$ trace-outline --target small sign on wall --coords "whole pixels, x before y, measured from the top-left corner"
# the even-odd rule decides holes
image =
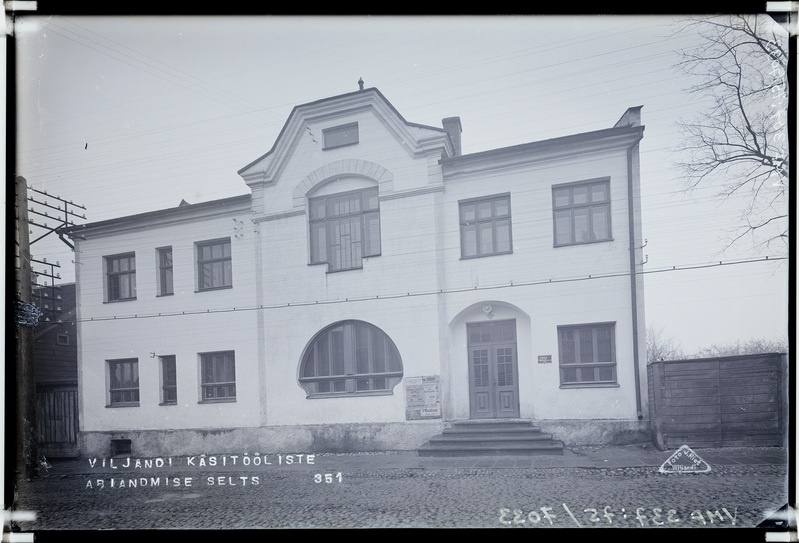
[[[432,419],[441,418],[441,400],[440,381],[439,376],[434,376],[406,377],[405,380],[406,403],[406,419],[411,420]]]
[[[541,364],[552,363],[552,355],[538,355],[538,363]]]

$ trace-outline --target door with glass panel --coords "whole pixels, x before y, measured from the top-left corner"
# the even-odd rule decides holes
[[[518,368],[517,357],[515,320],[467,324],[469,367],[470,415],[472,419],[490,418],[516,418],[520,417],[519,406]]]

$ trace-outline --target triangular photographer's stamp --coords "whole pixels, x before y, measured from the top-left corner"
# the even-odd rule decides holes
[[[711,469],[710,465],[706,462],[687,445],[683,445],[663,463],[659,469],[659,473],[709,473]]]

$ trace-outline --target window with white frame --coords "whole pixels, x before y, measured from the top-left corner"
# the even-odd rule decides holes
[[[365,189],[311,198],[309,202],[310,212],[310,238],[311,264],[328,264],[328,271],[338,271],[362,268],[362,258],[380,255],[381,250],[380,233],[380,216],[377,186]]]
[[[106,273],[106,300],[110,302],[136,299],[136,275],[135,252],[125,254],[105,257]]]
[[[201,401],[205,402],[222,401],[236,401],[236,385],[235,356],[233,351],[225,351],[223,352],[212,352],[200,354],[201,394]]]
[[[209,290],[232,287],[232,259],[230,238],[200,242],[196,244],[197,252],[198,291]]]
[[[177,404],[177,386],[176,363],[176,357],[173,355],[159,356],[160,363],[161,387],[161,405],[172,405]]]
[[[109,398],[108,405],[111,407],[139,406],[139,386],[138,359],[133,358],[129,359],[107,360]]]
[[[173,272],[172,247],[165,247],[157,249],[158,259],[158,292],[160,296],[170,295],[174,293],[173,286]]]
[[[462,258],[469,258],[512,253],[510,197],[508,194],[483,198],[466,200],[459,202],[461,245],[461,252]]]
[[[604,179],[553,186],[554,246],[562,246],[607,241],[611,240],[609,179]]]
[[[559,361],[562,386],[582,386],[598,384],[617,384],[616,370],[615,323],[598,323],[567,326],[558,326],[559,348]]]
[[[377,327],[366,322],[349,320],[336,323],[324,329],[316,335],[308,345],[301,361],[299,381],[310,397],[324,397],[350,395],[390,394],[402,378],[403,370],[399,352],[392,340]]]
[[[323,128],[324,149],[328,149],[350,145],[357,144],[359,140],[359,132],[358,123],[356,122],[324,129]]]

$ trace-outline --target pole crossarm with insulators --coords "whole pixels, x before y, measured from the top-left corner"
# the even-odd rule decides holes
[[[60,239],[73,250],[75,246],[65,239],[61,233],[62,229],[71,226],[75,226],[74,219],[86,219],[85,215],[79,214],[76,210],[86,210],[86,208],[57,196],[53,196],[44,191],[26,187],[37,196],[28,196],[27,200],[32,203],[28,209],[29,216],[28,221],[30,225],[43,229],[45,233],[29,242],[31,245],[54,232],[58,234]],[[53,220],[52,227],[41,218]],[[36,219],[30,217],[35,214]]]

